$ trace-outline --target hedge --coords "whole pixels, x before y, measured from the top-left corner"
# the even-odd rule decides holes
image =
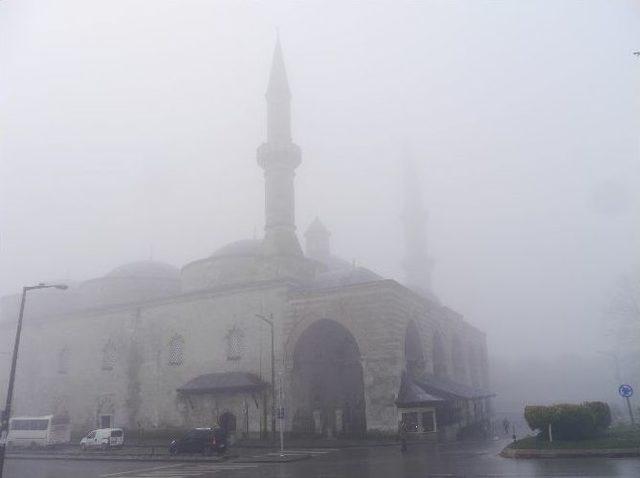
[[[608,404],[601,402],[585,402],[581,404],[557,404],[549,406],[526,406],[524,415],[528,425],[533,430],[538,430],[541,438],[548,440],[549,425],[551,425],[553,438],[560,440],[581,440],[595,437],[603,433],[611,423],[611,414]]]

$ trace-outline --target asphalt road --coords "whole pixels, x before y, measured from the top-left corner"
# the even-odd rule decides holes
[[[37,460],[9,459],[6,464],[5,478],[228,478],[347,478],[434,477],[476,477],[480,478],[549,477],[640,477],[640,458],[613,459],[597,458],[572,459],[520,460],[500,458],[497,454],[504,442],[485,445],[459,445],[437,450],[424,445],[413,444],[407,453],[401,453],[397,447],[377,447],[339,450],[312,450],[312,459],[282,464],[240,463],[229,461],[221,463],[190,463],[128,462]],[[257,455],[265,451],[253,450],[248,452]]]

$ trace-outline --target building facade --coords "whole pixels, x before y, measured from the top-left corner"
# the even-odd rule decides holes
[[[279,43],[275,50],[267,91],[267,141],[258,148],[257,161],[265,176],[265,232],[263,240],[242,240],[220,247],[212,255],[177,268],[160,262],[146,261],[124,265],[99,278],[72,285],[68,291],[41,290],[31,295],[26,309],[14,400],[14,415],[68,414],[77,433],[102,426],[123,426],[130,430],[159,431],[220,424],[237,436],[257,436],[271,428],[276,403],[284,408],[283,422],[287,432],[335,437],[397,432],[400,419],[408,423],[411,432],[452,440],[464,429],[486,421],[490,412],[486,336],[427,291],[429,284],[412,284],[412,289],[332,255],[329,232],[318,219],[306,230],[304,253],[295,230],[294,176],[303,154],[291,138],[290,91]],[[3,297],[1,322],[3,350],[12,350],[19,296]],[[271,331],[268,321],[273,324],[273,358],[272,362]],[[424,277],[413,267],[411,278]]]

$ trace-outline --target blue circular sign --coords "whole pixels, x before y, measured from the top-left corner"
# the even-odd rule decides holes
[[[618,390],[619,394],[623,397],[628,398],[632,396],[633,394],[633,389],[630,385],[626,384],[621,384]]]

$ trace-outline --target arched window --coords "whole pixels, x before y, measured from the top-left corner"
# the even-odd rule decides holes
[[[228,361],[236,361],[241,359],[244,351],[244,332],[236,326],[234,325],[227,333],[225,337],[226,343],[226,356]]]
[[[463,349],[461,341],[458,335],[454,335],[452,340],[451,349],[453,368],[454,379],[458,380],[460,383],[464,383],[466,376],[466,371],[465,358]]]
[[[407,326],[405,333],[404,345],[405,365],[406,370],[410,377],[417,378],[421,378],[424,373],[425,365],[425,359],[420,334],[418,329],[414,321],[410,321]]]
[[[58,351],[58,374],[67,374],[69,367],[69,348],[65,347]]]
[[[439,377],[447,377],[447,365],[446,352],[443,341],[442,337],[440,333],[436,332],[433,337],[433,364],[434,374]]]
[[[116,362],[116,348],[112,340],[110,339],[106,344],[103,349],[102,366],[102,370],[108,371],[113,370]]]
[[[478,366],[478,359],[475,355],[475,349],[473,344],[469,344],[467,348],[467,352],[468,366],[471,382],[474,387],[480,387],[480,382]]]
[[[185,339],[180,335],[176,334],[169,340],[168,361],[168,365],[173,366],[181,366],[183,363],[183,358]]]

